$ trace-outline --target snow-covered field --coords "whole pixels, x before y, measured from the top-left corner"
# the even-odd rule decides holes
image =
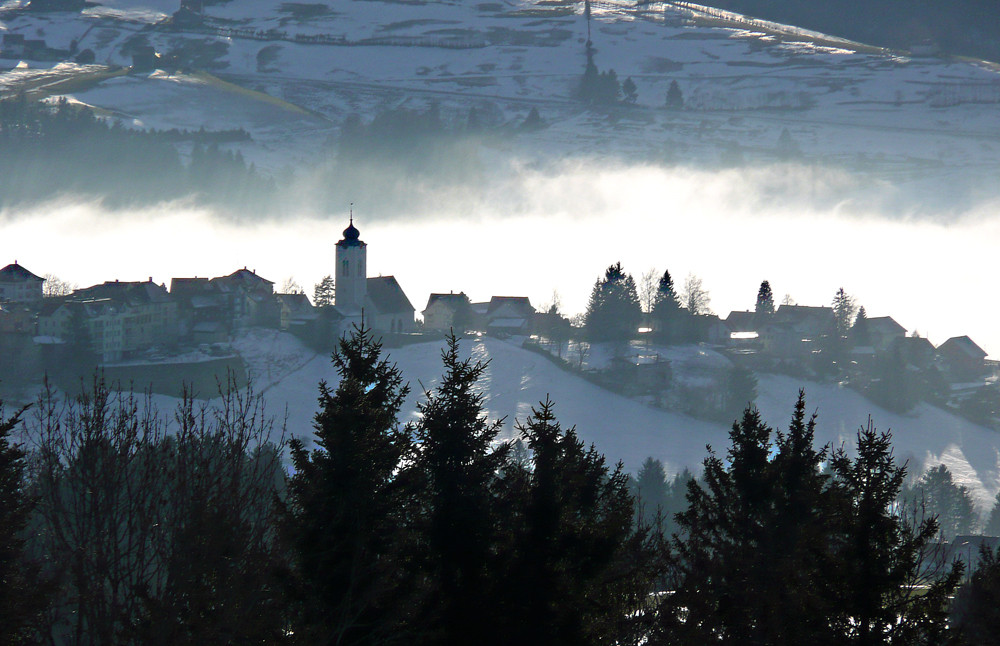
[[[461,349],[476,360],[491,361],[481,386],[486,395],[485,407],[490,419],[506,418],[503,437],[514,437],[513,421],[524,420],[533,407],[548,396],[555,402],[557,417],[566,426],[576,426],[581,438],[594,444],[612,462],[622,460],[629,471],[634,472],[648,455],[661,459],[671,474],[685,467],[697,469],[706,455],[706,444],[724,454],[728,444],[728,427],[649,406],[605,390],[565,371],[542,356],[505,341],[485,337],[462,340]],[[819,412],[817,442],[852,448],[857,430],[871,416],[878,429],[893,431],[895,455],[919,471],[944,462],[954,474],[957,481],[971,487],[978,503],[986,509],[1000,486],[1000,433],[986,429],[923,403],[908,415],[899,415],[878,408],[853,391],[830,384],[806,383],[787,377],[765,375],[760,378],[757,404],[769,424],[779,429],[787,426],[799,388],[805,388],[808,408]],[[338,379],[328,357],[312,354],[289,335],[274,335],[266,344],[277,351],[244,353],[249,369],[257,375],[272,413],[282,417],[287,407],[289,433],[308,439],[312,431],[312,419],[317,409],[317,385],[321,379],[335,385]],[[412,388],[404,409],[404,420],[414,419],[424,389],[433,389],[440,379],[442,343],[428,342],[386,351]],[[673,364],[678,377],[683,377],[685,367]],[[244,350],[254,345],[242,341],[237,346]]]
[[[594,4],[592,35],[599,70],[615,69],[620,79],[632,78],[638,89],[637,106],[612,117],[588,111],[571,98],[584,67],[587,30],[580,3],[495,2],[339,0],[335,3],[276,3],[270,0],[241,0],[206,7],[208,31],[143,30],[164,25],[177,3],[139,0],[108,0],[79,14],[0,14],[0,30],[45,39],[51,47],[67,47],[75,38],[80,49],[94,49],[100,64],[130,66],[127,42],[144,37],[162,54],[196,43],[214,43],[220,51],[209,63],[213,73],[312,111],[311,116],[269,107],[257,115],[250,99],[183,79],[158,76],[116,79],[72,95],[78,100],[111,110],[139,124],[188,128],[207,116],[206,127],[245,127],[259,140],[261,164],[271,168],[310,159],[318,133],[325,139],[350,112],[369,116],[383,107],[440,105],[445,115],[460,121],[473,105],[497,122],[518,123],[535,106],[551,127],[521,144],[538,155],[613,153],[674,161],[679,157],[710,162],[774,158],[782,131],[787,128],[795,146],[808,160],[849,165],[901,183],[990,172],[1000,158],[1000,77],[996,66],[980,62],[911,57],[829,39],[789,27],[766,31],[709,24],[688,9],[661,2],[637,9],[633,0],[606,0]],[[669,82],[679,82],[688,110],[669,112],[661,110]],[[0,87],[16,85],[23,71],[0,74]]]

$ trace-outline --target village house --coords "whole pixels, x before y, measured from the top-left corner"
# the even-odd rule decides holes
[[[422,313],[425,330],[448,331],[456,327],[456,322],[460,323],[460,327],[469,327],[475,317],[473,315],[472,305],[467,295],[463,291],[457,294],[453,293],[434,293],[430,294],[425,308]],[[483,310],[483,317],[488,307],[488,303]],[[459,334],[465,330],[458,330]]]
[[[38,303],[43,297],[43,289],[44,279],[34,274],[22,266],[16,261],[0,269],[0,302],[5,301],[24,303]]]
[[[486,329],[489,333],[494,334],[500,333],[522,335],[530,334],[534,317],[536,312],[527,297],[493,296],[490,301],[485,315]]]
[[[70,296],[48,299],[41,304],[37,322],[38,342],[46,345],[85,342],[105,362],[120,361],[152,347],[176,342],[179,334],[176,304],[166,290],[165,285],[156,285],[151,278],[144,282],[129,282],[113,281],[74,291]]]
[[[280,321],[280,306],[274,298],[273,282],[244,267],[228,275],[211,279],[211,283],[223,297],[229,308],[227,315],[231,330],[246,329],[253,327],[263,327],[278,328]]]
[[[35,332],[34,312],[27,304],[0,301],[0,379],[4,379],[19,373],[31,371],[37,367],[40,355],[33,339]]]
[[[280,305],[280,315],[279,330],[291,332],[301,337],[311,335],[316,322],[320,317],[306,295],[303,293],[279,294],[275,295]]]
[[[905,336],[894,340],[888,351],[894,354],[898,352],[905,364],[920,370],[926,370],[932,366],[936,355],[936,350],[932,343],[925,337]]]
[[[951,337],[937,348],[937,361],[952,382],[976,380],[984,376],[986,369],[985,360],[987,353],[967,336]]]
[[[281,305],[274,295],[273,282],[244,267],[228,275],[214,278],[172,278],[170,292],[178,307],[180,334],[196,343],[214,343],[227,341],[235,331],[252,327],[280,327]]]
[[[831,307],[817,306],[781,305],[769,321],[759,326],[758,332],[764,351],[779,359],[800,360],[814,352],[819,350],[823,339],[834,333],[835,325],[834,313]]]
[[[108,281],[102,284],[74,291],[70,300],[81,301],[107,301],[109,310],[101,314],[120,323],[122,333],[121,352],[123,356],[156,345],[176,343],[179,333],[176,302],[170,297],[165,285],[157,285],[151,277],[145,282]]]
[[[888,351],[892,344],[901,338],[905,338],[906,330],[890,316],[868,318],[865,322],[865,325],[869,343],[877,353]]]

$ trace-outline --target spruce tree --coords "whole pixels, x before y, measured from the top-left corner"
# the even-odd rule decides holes
[[[853,344],[857,346],[867,346],[871,344],[871,339],[867,314],[865,309],[862,305],[858,310],[853,324],[850,329],[850,334]]]
[[[832,514],[831,542],[835,548],[835,560],[828,573],[835,573],[836,613],[830,617],[831,626],[844,644],[930,644],[943,642],[946,626],[948,599],[959,583],[963,569],[960,563],[950,564],[932,549],[939,525],[934,517],[921,516],[900,508],[897,502],[906,477],[906,466],[895,463],[889,433],[879,433],[870,421],[857,432],[856,457],[852,459],[842,447],[832,455],[831,468],[837,492],[838,506]]]
[[[807,419],[801,392],[787,432],[774,434],[749,407],[730,433],[731,447],[725,461],[713,454],[705,461],[703,484],[692,482],[688,488],[688,509],[676,517],[682,531],[673,540],[671,595],[664,597],[652,643],[681,644],[941,644],[946,626],[947,602],[961,575],[961,567],[931,557],[930,550],[938,526],[933,518],[914,523],[895,504],[906,472],[893,461],[890,436],[877,433],[871,424],[858,435],[856,459],[839,449],[827,460],[826,449],[814,449],[815,417]]]
[[[318,283],[314,286],[313,303],[314,307],[325,307],[334,305],[335,295],[335,284],[332,276],[327,275]]]
[[[665,107],[672,109],[679,109],[683,107],[684,103],[683,95],[676,80],[671,80],[666,96]]]
[[[414,435],[419,448],[415,467],[424,486],[421,496],[424,551],[422,555],[430,602],[424,609],[433,642],[481,644],[496,640],[501,629],[491,612],[497,606],[495,590],[501,520],[498,516],[498,474],[507,462],[509,444],[495,444],[503,420],[489,421],[483,410],[484,395],[477,389],[477,384],[489,364],[460,358],[458,339],[452,333],[442,354],[445,372],[439,385],[431,391],[425,391],[426,400],[418,404],[419,421],[415,424]]]
[[[608,267],[604,278],[597,281],[593,288],[585,317],[585,325],[589,338],[594,341],[628,341],[636,334],[642,315],[636,284],[632,276],[625,273],[620,262]]]
[[[955,597],[951,610],[951,619],[949,644],[953,646],[979,646],[997,644],[1000,637],[1000,548],[994,549],[982,543],[978,556],[978,566],[968,581],[959,590]]]
[[[987,536],[1000,537],[1000,493],[998,493],[994,499],[994,503],[986,519],[983,530],[983,534]]]
[[[644,522],[649,525],[656,524],[663,514],[667,513],[670,488],[662,461],[647,456],[636,475],[635,482],[637,511]]]
[[[855,316],[856,308],[854,299],[846,293],[843,287],[838,289],[832,302],[835,325],[835,331],[838,339],[845,337],[850,329]]]
[[[804,398],[801,392],[788,431],[775,436],[754,408],[746,408],[730,433],[731,446],[727,462],[711,453],[704,463],[704,485],[693,480],[688,486],[688,509],[676,516],[682,533],[673,539],[676,593],[665,599],[659,637],[664,643],[787,644],[802,643],[819,644],[828,642],[825,580],[821,575],[825,563],[827,478],[818,470],[826,452],[813,449],[814,419],[806,420]]]
[[[563,430],[554,415],[552,402],[548,400],[540,404],[517,430],[531,452],[531,468],[525,472],[525,485],[515,518],[524,519],[514,544],[512,565],[507,573],[504,600],[511,604],[506,643],[533,643],[569,646],[612,643],[635,643],[640,633],[641,614],[656,574],[652,551],[647,543],[647,528],[634,525],[634,500],[621,464],[612,470],[594,447],[587,448],[572,428]]]
[[[368,328],[356,328],[352,336],[342,339],[332,359],[341,380],[334,391],[324,381],[319,384],[319,410],[315,418],[316,448],[310,452],[298,438],[290,442],[294,473],[288,484],[286,535],[292,549],[299,604],[296,633],[308,643],[370,644],[402,639],[400,628],[405,622],[407,586],[402,582],[406,571],[403,559],[410,495],[408,472],[403,468],[413,449],[408,431],[400,426],[397,415],[408,392],[397,367],[382,357],[381,346]]]
[[[678,331],[677,327],[681,317],[681,307],[679,297],[675,289],[673,280],[668,270],[659,280],[658,290],[652,308],[652,314],[657,336],[663,341],[671,341],[677,338]]]
[[[909,504],[927,515],[936,517],[942,539],[950,541],[958,535],[969,535],[977,523],[975,507],[970,491],[966,486],[955,483],[951,472],[944,464],[940,464],[921,475],[912,488],[908,489],[903,496]]]
[[[638,98],[637,87],[634,81],[629,77],[623,82],[621,90],[624,95],[624,101],[629,104],[635,104]]]
[[[772,316],[775,311],[775,305],[772,290],[768,280],[763,280],[758,291],[755,308],[756,313],[760,318]]]

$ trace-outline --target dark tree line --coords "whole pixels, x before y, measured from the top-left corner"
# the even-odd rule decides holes
[[[488,365],[463,358],[454,336],[442,353],[444,373],[437,386],[426,391],[414,422],[402,423],[400,409],[409,389],[368,329],[342,340],[333,360],[340,378],[336,388],[320,383],[314,447],[291,440],[292,474],[283,471],[272,425],[253,391],[228,390],[218,410],[199,409],[186,398],[176,412],[172,433],[147,402],[112,393],[98,380],[86,394],[64,403],[44,392],[27,419],[0,416],[0,628],[6,643],[101,644],[287,643],[292,644],[806,644],[902,644],[971,643],[996,625],[986,597],[997,585],[996,555],[984,554],[983,567],[959,595],[954,632],[946,631],[950,597],[957,588],[962,567],[934,557],[937,518],[914,516],[897,502],[907,470],[892,458],[890,437],[869,425],[858,432],[857,455],[814,445],[815,423],[800,395],[787,431],[774,432],[750,406],[734,424],[725,458],[710,452],[700,479],[682,473],[667,483],[662,464],[647,460],[635,482],[557,420],[553,402],[543,401],[516,428],[515,442],[499,440],[503,420],[488,419],[479,383]],[[11,444],[10,433],[22,426],[32,451]]]
[[[98,197],[111,207],[143,205],[194,194],[203,203],[240,210],[265,208],[274,196],[275,186],[262,176],[237,153],[220,149],[218,144],[247,137],[243,131],[227,131],[222,133],[136,130],[99,118],[92,110],[63,101],[51,107],[29,101],[23,96],[0,101],[0,206],[40,201],[66,194]],[[181,139],[192,140],[193,149],[190,161],[185,164],[173,143]]]

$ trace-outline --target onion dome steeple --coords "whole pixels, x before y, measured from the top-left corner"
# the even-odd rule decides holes
[[[343,239],[337,243],[337,247],[345,247],[364,246],[364,242],[360,240],[360,232],[353,224],[353,211],[351,213],[349,226],[343,231]]]

